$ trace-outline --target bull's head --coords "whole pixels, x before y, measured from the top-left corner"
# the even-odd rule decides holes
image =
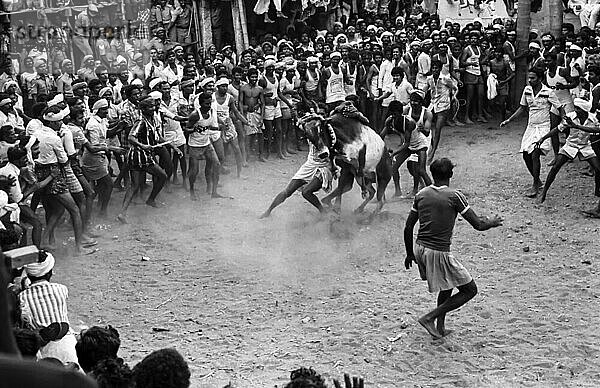
[[[335,144],[337,140],[333,127],[329,124],[329,120],[318,114],[309,114],[299,120],[299,126],[305,134],[308,141],[314,146],[317,151],[318,158],[325,158],[329,156],[330,150]]]

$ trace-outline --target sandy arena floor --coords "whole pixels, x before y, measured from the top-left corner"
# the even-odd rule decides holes
[[[558,177],[543,207],[521,195],[530,183],[521,155],[517,154],[524,123],[505,129],[494,125],[478,128],[445,128],[438,156],[448,156],[458,164],[452,185],[463,190],[478,213],[500,213],[505,219],[504,226],[484,233],[475,232],[464,220],[458,219],[452,250],[474,276],[481,292],[470,304],[448,316],[447,326],[455,331],[443,341],[434,341],[415,321],[436,303],[415,269],[405,271],[402,232],[411,201],[387,202],[385,213],[370,226],[360,225],[351,210],[361,201],[358,188],[346,197],[340,223],[321,217],[297,192],[267,220],[256,219],[305,159],[305,153],[289,160],[250,165],[241,181],[225,176],[222,191],[235,199],[190,201],[187,194],[177,186],[172,194],[158,197],[168,205],[159,211],[138,205],[131,208],[129,225],[101,224],[100,251],[91,256],[58,256],[54,280],[68,285],[70,293],[69,315],[74,325],[114,325],[122,336],[121,354],[132,366],[151,351],[163,347],[175,347],[189,360],[194,387],[222,387],[231,381],[235,387],[283,387],[292,369],[310,365],[330,379],[346,372],[364,375],[368,387],[588,387],[600,385],[600,327],[599,307],[600,221],[584,218],[578,211],[593,206],[593,179],[580,174],[587,166],[580,162],[568,164]],[[116,215],[123,193],[114,193],[111,217]],[[401,171],[404,191],[412,184],[404,166]],[[390,184],[388,198],[394,193]]]

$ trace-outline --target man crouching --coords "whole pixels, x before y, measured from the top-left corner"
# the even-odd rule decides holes
[[[491,218],[478,216],[470,207],[465,196],[459,191],[448,187],[453,173],[453,164],[447,157],[433,161],[430,168],[434,183],[420,191],[416,196],[405,226],[404,237],[406,252],[405,267],[409,269],[413,262],[417,263],[422,280],[427,280],[430,293],[439,292],[437,302],[438,307],[421,317],[418,321],[436,340],[448,334],[445,328],[445,314],[462,306],[477,294],[477,287],[470,274],[450,252],[451,239],[456,218],[459,213],[478,231],[484,231],[502,225],[502,219],[497,215]],[[413,249],[413,229],[418,220],[420,224],[415,247]],[[458,293],[452,295],[453,288],[458,288]]]

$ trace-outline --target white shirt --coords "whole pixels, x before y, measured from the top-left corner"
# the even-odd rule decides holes
[[[19,181],[20,169],[13,164],[8,162],[4,167],[0,168],[0,176],[11,177],[17,178],[15,184],[10,187],[9,197],[12,202],[18,203],[22,200],[23,196],[21,186]]]

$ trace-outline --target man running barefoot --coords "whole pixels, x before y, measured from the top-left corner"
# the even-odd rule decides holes
[[[307,160],[300,168],[293,177],[286,188],[277,195],[267,210],[259,217],[260,219],[269,217],[273,209],[284,202],[288,198],[297,190],[303,186],[305,186],[302,190],[302,196],[322,213],[326,211],[315,193],[322,189],[328,192],[331,188],[333,176],[332,169],[332,164],[329,155],[322,157],[319,156],[319,151],[309,141],[309,151]]]
[[[592,102],[579,98],[574,98],[575,111],[568,113],[565,117],[565,122],[553,129],[536,143],[536,147],[540,147],[544,140],[553,136],[560,131],[570,130],[564,146],[560,149],[555,162],[548,174],[545,185],[539,199],[539,204],[545,201],[548,190],[555,179],[558,173],[567,162],[573,160],[577,157],[588,162],[595,171],[595,195],[600,198],[600,161],[593,148],[590,139],[590,134],[600,132],[597,120],[594,114],[589,113],[592,107]],[[591,217],[600,218],[600,201],[598,207],[583,211],[583,213]]]
[[[448,187],[453,174],[453,163],[447,158],[434,160],[430,167],[434,183],[420,191],[415,198],[412,208],[407,219],[404,231],[404,239],[406,250],[405,268],[409,269],[413,262],[417,263],[422,281],[427,279],[429,292],[433,293],[438,292],[437,307],[417,320],[436,340],[448,334],[445,328],[445,314],[462,306],[477,294],[477,286],[469,273],[463,266],[450,252],[451,239],[456,218],[459,213],[478,231],[484,231],[502,225],[502,219],[497,215],[491,218],[478,216],[470,207],[465,196],[459,191]],[[415,247],[413,245],[413,229],[418,220],[420,224]],[[452,295],[453,288],[458,288],[458,293]]]

